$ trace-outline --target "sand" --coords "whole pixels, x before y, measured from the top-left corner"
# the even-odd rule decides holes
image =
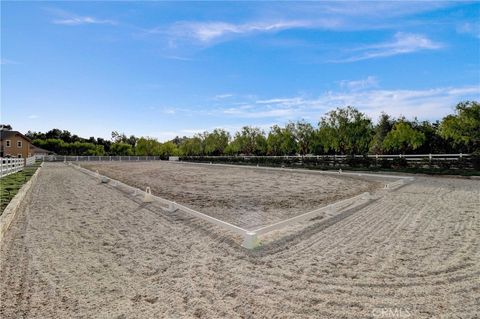
[[[17,217],[0,248],[0,318],[326,318],[392,317],[401,318],[433,318],[450,317],[472,318],[478,316],[480,295],[480,180],[418,177],[416,181],[329,225],[314,225],[297,235],[254,251],[242,250],[229,235],[214,227],[179,214],[169,214],[161,211],[154,205],[134,201],[109,185],[98,184],[90,177],[64,164],[46,164],[41,172],[24,208]]]
[[[235,168],[222,166],[173,163],[156,161],[157,162],[100,162],[85,164],[81,166],[121,181],[127,184],[143,189],[150,186],[153,194],[184,205],[214,217],[247,229],[253,229],[289,218],[346,198],[352,197],[364,192],[371,192],[384,186],[382,182],[343,176],[310,174],[292,172],[272,171],[244,168]]]

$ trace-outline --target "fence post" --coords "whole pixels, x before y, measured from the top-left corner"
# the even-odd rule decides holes
[[[462,159],[463,154],[461,152],[459,155],[460,160],[461,159]]]

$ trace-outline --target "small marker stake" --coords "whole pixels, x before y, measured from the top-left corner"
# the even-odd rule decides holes
[[[362,199],[366,200],[370,200],[371,198],[371,194],[369,192],[365,192],[362,197]]]
[[[146,189],[144,197],[143,202],[152,202],[153,200],[153,196],[152,198],[150,187],[146,187]]]
[[[342,174],[342,169],[339,169],[338,173],[341,174]]]
[[[244,240],[242,246],[245,248],[250,249],[254,249],[254,248],[259,246],[260,242],[255,232],[246,232],[244,236]]]

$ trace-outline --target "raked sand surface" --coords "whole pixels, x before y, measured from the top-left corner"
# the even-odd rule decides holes
[[[399,189],[327,227],[313,224],[305,231],[254,251],[248,251],[240,247],[231,235],[179,212],[171,214],[162,211],[154,204],[145,204],[131,198],[108,185],[103,185],[79,171],[65,165],[46,163],[24,206],[0,246],[0,318],[303,318],[474,318],[479,316],[480,306],[480,180],[418,177],[415,182]]]
[[[98,170],[100,174],[108,176],[144,190],[148,185],[154,195],[182,204],[206,214],[248,229],[253,229],[280,221],[364,192],[371,192],[384,186],[381,182],[342,175],[334,175],[306,173],[276,170],[264,170],[253,168],[224,166],[218,165],[202,165],[186,163],[174,163],[166,161],[134,162],[112,162],[81,163],[82,166],[94,171]]]

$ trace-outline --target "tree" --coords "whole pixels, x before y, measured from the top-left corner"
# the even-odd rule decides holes
[[[291,122],[284,127],[283,129],[277,125],[272,126],[268,135],[267,140],[267,155],[292,155],[296,153],[297,148],[297,144],[295,140],[294,131],[294,126]]]
[[[467,101],[456,104],[455,114],[444,117],[439,128],[439,134],[443,137],[452,141],[453,146],[457,147],[460,151],[472,152],[480,150],[480,104],[476,101]]]
[[[203,154],[203,145],[202,141],[199,136],[195,136],[191,138],[185,138],[181,143],[179,146],[179,151],[182,155],[189,156],[199,156]]]
[[[238,140],[235,139],[229,143],[225,149],[224,152],[225,155],[238,155],[241,151],[240,144]]]
[[[392,120],[388,114],[382,113],[379,120],[378,124],[374,127],[374,134],[369,146],[370,152],[374,154],[383,154],[384,150],[383,149],[383,142],[388,133],[390,132],[394,124],[394,120]]]
[[[45,134],[45,138],[48,139],[61,139],[62,135],[62,131],[58,129],[52,129]]]
[[[267,142],[263,131],[256,127],[246,126],[242,128],[241,132],[237,132],[233,142],[237,151],[242,154],[249,155],[262,155],[266,154],[267,146]]]
[[[171,140],[160,145],[160,150],[159,155],[163,157],[167,157],[175,155],[179,154],[178,153],[177,146]]]
[[[404,120],[400,120],[402,121],[396,123],[391,131],[388,133],[383,142],[383,148],[388,151],[399,152],[403,153],[414,150],[418,148],[424,143],[425,139],[425,135],[421,132],[412,128],[411,124]]]
[[[183,142],[189,138],[185,136],[181,137],[177,136],[175,138],[171,140],[173,143],[177,145],[177,147],[181,145],[182,143]]]
[[[139,139],[138,138],[137,144],[135,149],[135,153],[136,155],[145,156],[159,156],[160,154],[160,147],[161,145],[156,139],[147,137],[143,137]]]
[[[206,155],[221,155],[224,151],[227,146],[230,139],[230,134],[226,131],[222,129],[215,129],[212,133],[204,132],[204,151]]]
[[[111,144],[110,149],[110,153],[111,155],[124,156],[128,156],[133,154],[133,149],[131,145],[126,143],[118,142],[119,143],[115,143]]]
[[[372,123],[370,119],[353,107],[349,106],[345,108],[338,108],[328,113],[319,123],[319,131],[316,137],[321,139],[321,144],[324,144],[324,152],[332,151],[343,154],[364,154],[368,152],[369,144],[371,140],[373,133]]]
[[[421,132],[425,135],[425,143],[414,151],[417,153],[426,154],[433,153],[431,154],[450,153],[455,153],[455,148],[448,141],[439,134],[439,122],[430,123],[429,121],[423,121],[419,123],[414,121],[413,128]]]
[[[313,144],[314,130],[313,126],[309,123],[304,120],[302,120],[295,123],[293,131],[296,143],[297,143],[298,151],[302,156],[310,152],[311,146]]]

